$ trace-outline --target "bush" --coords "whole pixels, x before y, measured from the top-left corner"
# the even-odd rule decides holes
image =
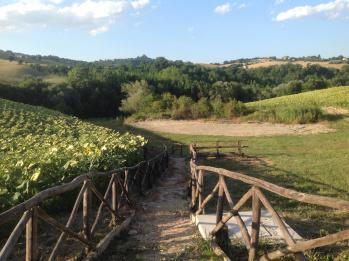
[[[133,83],[126,84],[122,86],[122,91],[126,94],[127,98],[123,100],[122,101],[121,105],[120,110],[126,113],[130,113],[131,114],[140,112],[144,111],[144,109],[148,108],[153,99],[152,98],[149,87],[146,81],[142,80],[143,81],[137,81]]]
[[[219,98],[217,98],[211,101],[211,105],[213,116],[215,116],[217,118],[223,118],[224,116],[224,105],[221,99]]]
[[[316,105],[300,105],[299,107],[295,107],[287,108],[280,110],[278,110],[276,114],[278,119],[278,121],[288,123],[297,123],[301,124],[318,122],[322,115],[322,112],[320,108]]]
[[[212,110],[211,105],[208,100],[207,98],[201,98],[198,102],[193,104],[191,108],[192,117],[195,119],[201,118],[205,118],[210,117]]]
[[[247,119],[252,119],[266,122],[289,123],[296,123],[300,124],[313,123],[318,122],[321,118],[322,112],[319,106],[314,104],[306,105],[289,106],[282,108],[273,109],[259,110],[247,116]]]
[[[230,119],[241,116],[245,115],[247,113],[247,109],[245,105],[241,102],[234,100],[227,102],[224,106],[224,112],[225,118]]]
[[[192,118],[191,108],[193,104],[193,100],[189,97],[185,96],[181,96],[175,101],[173,105],[172,116],[173,119],[187,119]]]

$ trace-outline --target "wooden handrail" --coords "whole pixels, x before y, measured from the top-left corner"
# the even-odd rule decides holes
[[[87,174],[83,174],[73,179],[71,182],[53,187],[49,188],[38,193],[31,198],[23,202],[0,214],[0,225],[4,224],[18,216],[47,199],[56,196],[60,195],[73,190],[77,188],[86,180],[98,177],[110,176],[115,173],[121,173],[127,170],[132,170],[136,169],[143,164],[147,162],[152,162],[158,159],[164,152],[147,161],[143,161],[134,166],[130,167],[125,167],[105,172],[92,172]],[[166,152],[167,154],[167,147]]]
[[[189,147],[190,154],[192,159],[195,160],[199,157],[217,157],[215,158],[227,157],[229,154],[220,152],[220,149],[237,149],[237,151],[235,152],[231,152],[230,151],[230,155],[235,154],[242,156],[244,156],[243,149],[250,147],[242,144],[242,142],[246,142],[246,140],[237,140],[236,143],[232,144],[227,144],[227,142],[219,141],[218,140],[215,144],[209,145],[208,146],[205,142],[204,145],[199,145],[196,143],[192,143]],[[211,152],[206,150],[215,150],[215,152]],[[224,143],[223,145],[219,143]]]
[[[327,207],[340,210],[349,212],[349,202],[344,200],[322,196],[314,195],[295,191],[295,190],[285,188],[263,180],[235,172],[224,169],[207,166],[195,166],[196,169],[214,173],[228,177],[232,179],[241,181],[244,183],[264,189],[278,195],[301,202]]]
[[[234,217],[236,222],[240,229],[242,237],[249,252],[248,261],[259,260],[272,260],[291,254],[295,256],[297,260],[306,260],[303,252],[310,249],[329,245],[341,241],[349,239],[349,230],[343,231],[323,237],[300,242],[296,242],[292,237],[287,228],[284,222],[272,206],[262,191],[263,190],[268,191],[283,197],[301,202],[344,211],[349,213],[349,202],[344,200],[304,193],[282,187],[272,183],[253,177],[225,169],[208,166],[198,165],[197,160],[198,147],[196,143],[189,146],[191,156],[190,167],[192,179],[191,185],[192,195],[191,209],[196,216],[202,213],[208,201],[213,199],[218,190],[217,208],[216,212],[217,220],[216,225],[210,233],[211,237],[220,237],[220,232],[229,220]],[[286,241],[287,247],[258,257],[257,252],[259,244],[259,230],[261,225],[260,220],[261,215],[260,213],[262,204],[271,215],[274,223],[280,229],[282,238]],[[235,205],[226,184],[223,178],[229,178],[233,180],[240,181],[252,187],[247,191]],[[247,230],[246,226],[240,216],[239,211],[251,197],[252,199],[252,231],[251,236]],[[204,191],[204,176],[208,174],[215,174],[219,177],[219,181],[211,192],[200,203],[198,194],[202,199],[202,191]],[[222,199],[223,195],[229,204],[230,210],[226,215],[222,216]]]
[[[97,224],[100,218],[104,206],[111,214],[111,223],[114,227],[117,225],[121,228],[130,222],[129,216],[122,224],[117,224],[118,214],[118,209],[124,206],[121,202],[125,202],[132,207],[130,195],[131,190],[135,187],[142,192],[143,188],[142,182],[144,177],[146,178],[148,187],[155,181],[168,166],[168,156],[167,147],[163,146],[163,151],[151,159],[140,162],[134,166],[121,168],[105,172],[96,172],[84,174],[77,177],[68,183],[49,188],[39,193],[22,203],[0,214],[0,225],[12,221],[22,214],[22,217],[1,250],[0,255],[0,260],[6,260],[13,250],[14,247],[23,232],[24,227],[27,226],[26,255],[26,260],[34,261],[39,259],[37,240],[38,237],[37,222],[38,217],[58,229],[62,232],[53,248],[53,249],[47,260],[54,260],[58,254],[58,250],[66,234],[86,245],[85,253],[88,257],[95,250],[99,252],[92,255],[99,255],[101,248],[96,249],[96,245],[92,243]],[[81,187],[66,225],[60,224],[55,218],[48,215],[44,210],[39,207],[45,200],[74,190]],[[71,227],[78,212],[81,202],[83,202],[83,233],[77,233],[71,229]],[[110,181],[103,196],[98,190],[92,180],[97,177],[110,178]],[[92,224],[91,217],[91,197],[94,196],[101,202],[98,208],[97,214]],[[111,237],[121,232],[121,229],[113,229],[101,240],[104,249],[107,242],[111,242]],[[141,171],[143,167],[152,165],[152,168],[148,168],[145,172]]]

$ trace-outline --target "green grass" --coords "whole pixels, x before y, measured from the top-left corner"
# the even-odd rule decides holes
[[[303,192],[349,200],[349,120],[344,119],[328,122],[329,126],[336,129],[336,132],[312,135],[296,136],[254,137],[238,138],[248,140],[249,147],[246,152],[251,158],[230,160],[213,160],[205,162],[206,164],[224,168],[260,178],[288,188]],[[349,228],[349,214],[288,200],[281,197],[266,193],[272,204],[277,210],[283,213],[289,223],[305,238],[313,238]],[[167,143],[177,142],[189,145],[192,142],[222,141],[231,142],[237,139],[233,137],[219,136],[203,136],[157,133],[153,133],[143,130],[132,130],[145,136],[155,143],[163,142]],[[333,247],[323,248],[316,251],[307,253],[311,260],[348,260],[344,258],[348,253],[349,248],[346,242]],[[237,200],[248,187],[236,182],[228,182],[233,196]],[[100,120],[99,124],[121,130],[130,130],[129,127],[121,126],[114,120]],[[211,185],[205,189],[207,193],[212,188],[217,178],[210,176],[206,179]],[[210,210],[214,211],[216,205],[212,202]]]
[[[257,110],[269,108],[277,108],[287,106],[298,106],[304,104],[316,104],[320,106],[336,106],[345,108],[349,108],[349,86],[344,86],[342,87],[337,87],[320,90],[311,91],[298,94],[291,95],[274,98],[255,102],[247,103],[247,107],[251,109],[257,109]]]

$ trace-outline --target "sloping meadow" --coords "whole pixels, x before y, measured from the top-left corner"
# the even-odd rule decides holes
[[[73,117],[40,107],[31,106],[0,99],[0,210],[3,210],[28,198],[46,188],[69,181],[80,174],[95,170],[105,171],[132,164],[142,159],[143,155],[143,147],[146,143],[145,138],[126,133],[122,135],[114,131],[85,122]]]
[[[323,110],[328,107],[349,109],[349,86],[344,87],[337,87],[290,95],[264,100],[255,102],[247,103],[247,108],[254,112],[246,117],[249,119],[254,119],[262,121],[288,123],[300,123],[300,124],[317,122],[324,118],[323,115]]]

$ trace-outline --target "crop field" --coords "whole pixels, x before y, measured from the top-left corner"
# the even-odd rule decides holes
[[[255,109],[264,108],[275,108],[285,106],[297,106],[305,104],[315,104],[322,107],[331,106],[346,108],[349,108],[349,86],[344,86],[342,87],[335,87],[327,89],[313,91],[297,94],[279,97],[255,102],[247,103],[247,107]]]
[[[20,79],[24,79],[25,75],[29,75],[31,70],[30,69],[28,65],[21,65],[16,62],[12,62],[5,60],[0,59],[0,80],[12,82],[13,81],[17,81]]]
[[[260,60],[260,61],[250,65],[248,65],[248,68],[251,69],[257,68],[264,67],[274,66],[281,65],[289,63],[301,65],[301,66],[305,67],[309,64],[315,65],[314,64],[324,67],[329,68],[340,69],[345,65],[347,65],[345,63],[341,63],[337,64],[324,61],[278,61],[265,59]]]
[[[143,156],[142,149],[146,142],[144,138],[126,133],[122,135],[118,132],[81,121],[77,118],[68,116],[51,110],[22,104],[0,99],[0,205],[0,209],[4,209],[21,201],[44,189],[67,181],[80,174],[93,170],[108,170],[136,162]]]
[[[37,76],[37,72],[35,74],[28,64],[19,64],[15,61],[9,62],[11,61],[0,59],[0,81],[10,82],[18,82],[23,80],[29,77]],[[52,75],[43,75],[39,77],[50,83],[61,83],[65,81],[65,77],[64,76]]]
[[[345,62],[341,63],[332,63],[325,61],[286,61],[276,60],[264,59],[260,59],[255,62],[247,65],[248,70],[249,69],[264,68],[264,67],[277,66],[283,65],[291,63],[292,64],[297,64],[303,66],[301,67],[305,67],[309,64],[314,65],[318,65],[327,68],[332,68],[340,70],[344,66],[347,64]],[[236,63],[220,64],[219,65],[213,64],[202,64],[202,66],[209,68],[215,68],[219,67],[221,68],[228,67],[234,65],[238,65],[242,63],[237,62]]]

